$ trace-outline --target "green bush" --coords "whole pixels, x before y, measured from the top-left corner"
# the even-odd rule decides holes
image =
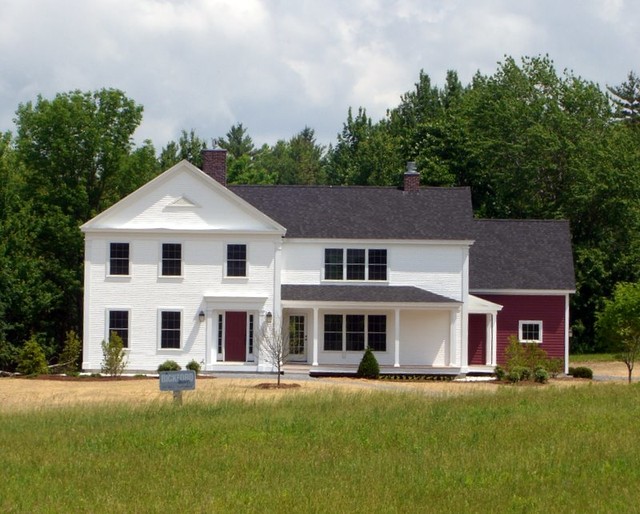
[[[186,369],[194,371],[197,374],[199,374],[201,370],[201,365],[194,359],[193,359],[186,365]]]
[[[358,368],[357,375],[358,377],[375,379],[379,378],[380,370],[378,362],[375,356],[370,348],[367,348],[365,351],[361,361]]]
[[[529,375],[529,369],[523,366],[515,366],[509,370],[507,374],[507,378],[509,382],[516,383],[527,379]]]
[[[495,366],[494,373],[497,379],[497,380],[502,381],[505,379],[506,375],[506,371],[503,367],[499,366]]]
[[[122,339],[116,332],[111,332],[108,343],[107,341],[102,341],[103,360],[101,367],[101,372],[111,376],[120,376],[124,370],[127,364],[127,356]]]
[[[63,349],[58,360],[60,365],[57,369],[57,372],[69,374],[79,371],[79,360],[82,348],[82,342],[74,330],[67,332]]]
[[[592,379],[593,377],[593,372],[591,368],[581,366],[579,367],[573,368],[573,372],[572,374],[574,378],[583,378]]]
[[[172,360],[166,360],[166,361],[159,365],[157,370],[158,372],[167,371],[178,371],[182,369],[181,367],[176,361]]]
[[[549,379],[549,373],[546,369],[542,367],[537,367],[534,371],[533,377],[535,382],[540,383],[547,383]]]
[[[27,341],[26,341],[18,357],[17,371],[20,373],[32,376],[49,373],[44,351],[37,341],[34,335]]]
[[[556,378],[559,374],[563,372],[564,362],[562,358],[549,358],[547,362],[546,368],[552,378]]]
[[[571,366],[569,367],[568,368],[568,375],[574,376],[573,375],[574,373],[576,368]]]

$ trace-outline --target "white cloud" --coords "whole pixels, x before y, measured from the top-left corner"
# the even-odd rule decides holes
[[[185,129],[194,128],[202,138],[221,137],[233,123],[243,122],[257,144],[291,136],[306,125],[316,129],[319,140],[329,143],[341,129],[348,107],[364,106],[375,120],[399,102],[400,94],[412,88],[421,68],[441,85],[447,69],[455,69],[464,83],[478,70],[490,74],[504,56],[550,54],[560,69],[568,67],[588,79],[610,84],[622,83],[630,69],[638,70],[640,4],[627,0],[541,0],[521,2],[506,0],[338,0],[287,2],[271,0],[63,0],[0,0],[0,130],[13,129],[11,120],[19,103],[35,99],[38,93],[51,98],[56,92],[118,87],[145,107],[144,121],[136,138],[151,138],[158,149]]]

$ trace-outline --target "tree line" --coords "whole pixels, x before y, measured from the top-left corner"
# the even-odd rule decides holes
[[[201,166],[201,149],[214,146],[228,150],[228,183],[263,184],[399,185],[407,161],[416,161],[423,186],[470,186],[475,214],[479,217],[569,219],[571,223],[578,292],[572,297],[572,351],[600,350],[605,343],[595,336],[595,320],[618,283],[637,282],[640,277],[640,78],[632,71],[619,86],[600,87],[568,71],[558,72],[546,55],[518,60],[507,57],[490,76],[478,72],[467,86],[461,83],[455,71],[448,71],[443,87],[433,84],[429,75],[421,71],[417,82],[381,120],[372,120],[364,107],[350,109],[333,145],[318,144],[313,128],[305,127],[289,139],[256,146],[243,123],[234,124],[225,135],[207,140],[191,130],[157,150],[150,140],[136,146],[132,136],[142,120],[143,107],[118,90],[74,91],[21,104],[16,111],[14,131],[0,134],[0,369],[12,367],[17,349],[34,335],[51,361],[56,359],[67,331],[82,329],[83,238],[78,226],[182,159]]]

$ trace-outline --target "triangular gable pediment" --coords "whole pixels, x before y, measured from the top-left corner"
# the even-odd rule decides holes
[[[200,206],[196,203],[192,201],[189,198],[182,196],[164,208],[165,210],[173,208],[179,208],[177,209],[188,208],[199,208]]]
[[[278,233],[284,235],[285,229],[276,222],[191,164],[186,160],[177,164],[86,223],[81,227],[84,232],[120,230],[151,231],[165,230],[172,231],[199,231],[253,233]]]

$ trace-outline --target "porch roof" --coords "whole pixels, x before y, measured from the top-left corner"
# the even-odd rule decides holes
[[[324,284],[320,285],[281,285],[282,301],[347,302],[378,303],[445,303],[454,305],[462,302],[425,290],[412,286],[362,285],[335,285]]]

